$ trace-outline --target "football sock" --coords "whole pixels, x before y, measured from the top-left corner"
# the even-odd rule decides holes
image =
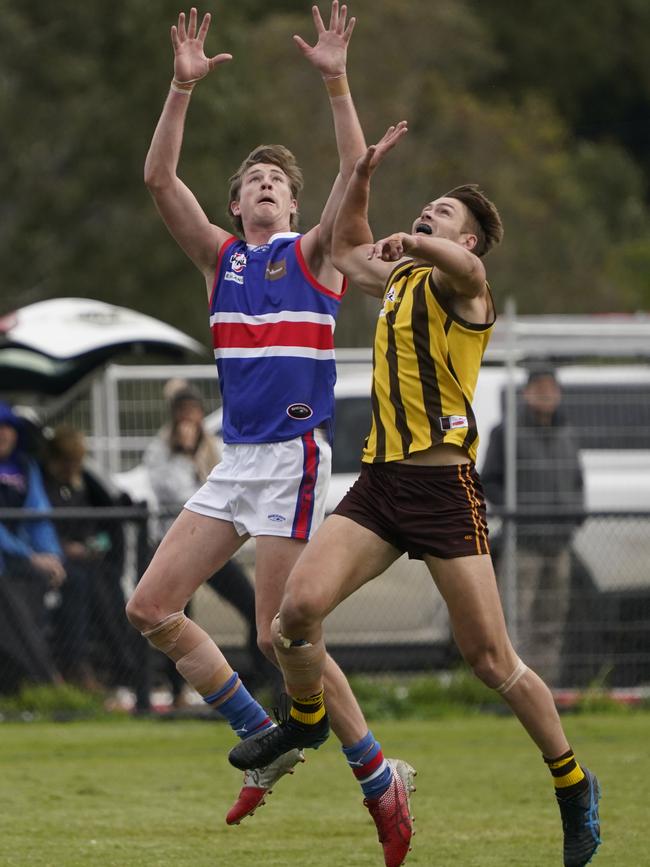
[[[565,754],[553,759],[544,757],[544,761],[548,766],[552,775],[556,794],[559,798],[572,797],[585,789],[588,785],[588,781],[582,769],[575,758],[573,751],[569,749]]]
[[[343,746],[342,750],[354,774],[361,786],[362,792],[366,798],[376,798],[389,788],[392,777],[392,769],[383,756],[380,743],[375,740],[373,733],[369,731],[362,739],[349,747]]]
[[[324,691],[321,690],[317,693],[307,697],[293,698],[289,716],[289,720],[300,724],[303,728],[307,726],[317,726],[325,718],[326,714],[324,702]]]
[[[204,697],[204,701],[215,708],[222,715],[226,718],[234,732],[242,739],[246,739],[252,735],[271,727],[273,723],[266,712],[250,694],[238,677],[236,671],[222,688],[210,695]],[[232,690],[238,684],[235,691],[230,697],[220,703],[220,699]]]

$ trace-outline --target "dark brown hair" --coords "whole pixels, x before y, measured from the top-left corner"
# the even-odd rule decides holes
[[[254,165],[260,163],[265,163],[278,166],[286,175],[289,181],[292,197],[297,200],[303,186],[303,175],[292,152],[282,145],[259,145],[247,156],[238,169],[229,179],[230,186],[228,198],[228,214],[235,228],[239,233],[243,234],[243,225],[240,217],[233,214],[231,210],[231,203],[239,199],[243,176],[246,171]],[[292,231],[296,231],[298,224],[298,212],[291,214],[290,226]]]
[[[472,252],[481,257],[487,253],[494,245],[501,242],[503,235],[503,227],[500,216],[496,207],[485,195],[476,184],[466,184],[457,187],[446,193],[445,197],[454,198],[462,202],[470,213],[470,221],[463,227],[477,236],[477,242]]]

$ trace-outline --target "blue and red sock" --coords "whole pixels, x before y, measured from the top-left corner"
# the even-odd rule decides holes
[[[204,697],[204,701],[210,705],[215,706],[215,710],[225,717],[233,730],[241,740],[273,726],[272,721],[262,706],[252,697],[235,672],[222,688],[215,693]],[[217,704],[222,696],[228,693],[239,681],[239,686],[231,696],[221,704]]]
[[[377,798],[387,790],[392,778],[392,769],[384,757],[382,752],[380,743],[375,740],[372,732],[368,731],[364,738],[349,747],[341,747],[354,774],[361,786],[365,798]]]

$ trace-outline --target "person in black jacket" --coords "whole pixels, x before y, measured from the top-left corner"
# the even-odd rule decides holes
[[[86,447],[84,434],[69,425],[62,425],[55,429],[51,438],[46,442],[43,464],[43,474],[46,492],[53,508],[67,507],[87,509],[87,518],[70,520],[63,517],[55,522],[68,578],[60,590],[59,602],[52,611],[52,649],[65,679],[86,688],[131,684],[136,676],[136,664],[131,631],[124,614],[125,599],[121,583],[124,554],[123,524],[114,520],[98,520],[93,514],[93,508],[117,505],[109,491],[85,465]]]
[[[519,649],[548,684],[558,686],[561,678],[562,649],[569,610],[571,582],[571,540],[580,520],[579,514],[584,509],[584,484],[576,432],[568,423],[561,410],[562,392],[553,368],[546,366],[531,369],[523,393],[523,403],[518,413],[516,448],[517,534],[517,605]],[[505,505],[505,430],[503,421],[492,430],[481,475],[487,499],[495,506]]]

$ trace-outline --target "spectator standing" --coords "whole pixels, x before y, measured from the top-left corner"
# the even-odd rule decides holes
[[[572,537],[580,522],[578,515],[584,508],[584,483],[576,434],[561,410],[562,392],[553,367],[545,366],[530,369],[517,421],[516,460],[517,521],[517,614],[520,651],[549,685],[560,686],[562,673],[562,650],[568,619],[571,593]],[[503,420],[491,433],[481,476],[488,501],[496,506],[505,504],[505,426]]]

